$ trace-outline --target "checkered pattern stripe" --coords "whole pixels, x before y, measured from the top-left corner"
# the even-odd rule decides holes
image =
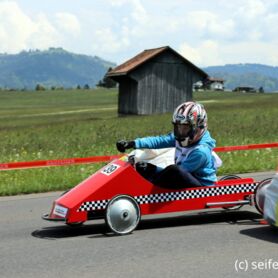
[[[78,210],[79,211],[87,211],[98,210],[105,209],[107,204],[110,201],[108,200],[100,200],[96,201],[90,201],[82,203],[82,204]]]
[[[155,194],[136,196],[134,197],[138,204],[142,204],[159,203],[171,201],[180,200],[200,198],[217,196],[224,195],[249,192],[254,192],[254,191],[258,183],[252,183],[250,184],[242,184],[229,186],[213,187],[201,188],[203,189],[188,190],[176,192],[172,192]],[[94,210],[105,209],[107,204],[110,200],[98,200],[96,201],[90,201],[82,203],[78,211],[90,211]]]
[[[210,197],[231,194],[248,192],[252,192],[255,190],[257,183],[253,183],[251,184],[243,184],[230,186],[216,187],[211,187],[193,190],[189,190],[177,192],[173,192],[157,194],[149,195],[145,195],[134,197],[139,204],[158,203],[177,200],[193,199],[198,198]]]

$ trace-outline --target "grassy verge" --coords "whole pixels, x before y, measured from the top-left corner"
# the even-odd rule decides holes
[[[0,92],[0,133],[1,139],[0,162],[39,160],[114,154],[116,153],[115,142],[119,139],[132,139],[137,137],[162,134],[171,131],[171,114],[144,116],[117,117],[117,90],[92,90],[86,91],[80,90],[72,91],[25,92]],[[217,146],[232,145],[239,145],[272,142],[278,142],[278,94],[247,94],[202,92],[194,94],[194,99],[204,104],[208,112],[209,118],[209,129],[212,135],[217,141]],[[68,166],[0,172],[0,195],[11,195],[23,193],[40,192],[65,189],[70,188],[85,178],[101,166],[96,164],[89,165]],[[223,174],[269,170],[275,170],[277,166],[277,149],[268,149],[264,150],[243,151],[220,154],[224,162],[224,166],[220,169],[219,174]]]

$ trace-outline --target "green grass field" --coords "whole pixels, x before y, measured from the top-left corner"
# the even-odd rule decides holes
[[[0,92],[0,134],[1,138],[0,163],[7,162],[54,159],[100,155],[116,154],[115,142],[120,139],[133,139],[138,137],[168,133],[172,129],[171,120],[171,113],[162,115],[117,117],[117,91],[113,90],[96,89],[92,90],[47,91],[39,92]],[[278,94],[249,94],[214,92],[200,92],[194,94],[194,99],[204,104],[208,113],[209,121],[209,129],[212,135],[217,141],[217,146],[278,142]],[[100,164],[82,165],[6,171],[0,171],[0,195],[11,195],[23,193],[41,192],[68,189],[81,181],[101,166]],[[233,173],[269,170],[275,170],[277,166],[277,149],[265,149],[267,150],[241,151],[220,154],[224,164],[219,171],[219,175]]]

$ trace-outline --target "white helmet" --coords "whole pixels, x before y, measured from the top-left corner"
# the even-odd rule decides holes
[[[189,145],[193,144],[199,140],[204,134],[207,129],[207,115],[203,105],[195,102],[185,102],[178,106],[175,110],[173,114],[174,134],[176,139],[180,144],[181,146],[185,147]]]

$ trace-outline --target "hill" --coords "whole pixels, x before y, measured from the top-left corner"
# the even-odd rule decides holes
[[[50,48],[44,51],[37,50],[23,51],[18,54],[0,54],[0,89],[33,89],[39,84],[49,88],[53,86],[57,87],[74,88],[78,85],[82,87],[87,84],[93,88],[104,76],[108,68],[117,66],[113,63],[105,60],[99,57],[72,53],[61,48]],[[257,88],[263,87],[266,92],[278,91],[278,67],[274,67],[260,64],[230,64],[223,66],[213,66],[202,68],[211,76],[225,79],[225,88],[231,90],[239,86],[249,86]]]
[[[68,88],[79,85],[82,87],[86,84],[93,88],[103,77],[109,67],[114,67],[115,65],[96,56],[90,56],[71,53],[61,48],[50,48],[45,51],[36,50],[34,51],[24,51],[14,55],[8,54],[0,54],[0,88],[27,89],[34,89],[37,83],[50,88],[52,86]]]
[[[202,68],[211,76],[225,79],[225,88],[231,90],[239,86],[250,86],[256,88],[263,87],[265,92],[271,92],[278,91],[278,67],[269,66],[265,65],[257,64],[230,64],[222,66],[213,66]]]

